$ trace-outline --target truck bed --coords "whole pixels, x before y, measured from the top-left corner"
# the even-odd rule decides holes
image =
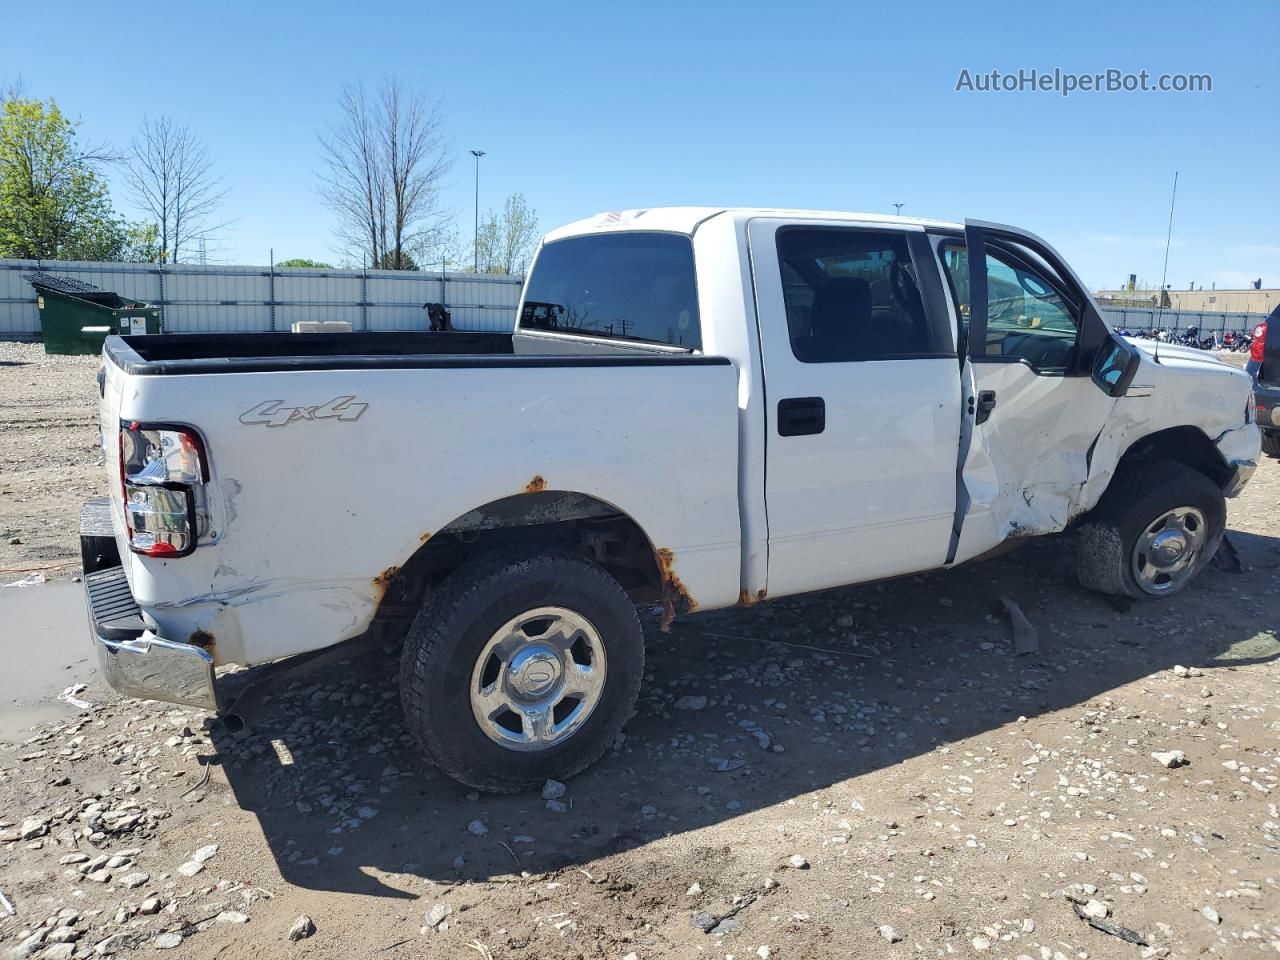
[[[478,333],[355,333],[351,334],[163,335],[108,339],[102,378],[102,418],[105,423],[186,424],[198,431],[207,461],[208,534],[192,554],[173,560],[122,553],[134,599],[168,640],[211,637],[217,663],[259,663],[358,635],[368,627],[389,582],[426,542],[454,543],[453,526],[475,510],[513,501],[526,509],[584,497],[635,522],[692,602],[708,609],[737,602],[740,589],[738,374],[727,358],[664,348],[583,355],[561,340]],[[346,419],[306,414],[340,400],[358,406],[359,413]],[[307,412],[275,422],[251,414],[265,405]],[[119,430],[106,430],[106,463],[119,464]],[[116,523],[124,523],[118,483],[112,489]]]
[[[648,349],[631,343],[616,351],[547,353],[544,349],[530,349],[529,338],[503,333],[457,332],[364,332],[335,334],[256,333],[252,334],[176,334],[107,338],[105,350],[111,361],[128,375],[145,376],[314,370],[411,369],[473,367],[635,366],[680,364],[721,365],[730,363],[726,358],[704,356],[657,346]]]

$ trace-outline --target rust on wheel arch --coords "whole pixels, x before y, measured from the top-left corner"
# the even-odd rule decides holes
[[[674,555],[669,548],[658,548],[654,552],[660,575],[662,587],[662,603],[663,611],[659,626],[661,632],[669,632],[671,624],[678,613],[688,613],[697,610],[697,604],[687,590],[674,570]]]
[[[401,569],[397,566],[390,566],[372,580],[373,585],[381,590],[385,590],[386,586],[392,581]]]
[[[546,480],[540,475],[534,475],[525,488],[525,493],[536,493],[543,492],[546,488]]]
[[[421,534],[420,538],[420,542],[425,543],[432,537],[432,531],[426,531]]]

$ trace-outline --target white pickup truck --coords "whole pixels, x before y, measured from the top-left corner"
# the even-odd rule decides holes
[[[607,750],[634,708],[643,671],[643,636],[635,604],[661,602],[666,617],[959,565],[1018,539],[1079,527],[1078,577],[1087,588],[1144,599],[1175,594],[1209,561],[1224,535],[1225,502],[1248,481],[1260,452],[1249,377],[1200,352],[1160,345],[1158,354],[1111,333],[1081,281],[1046,242],[1020,229],[832,212],[675,208],[610,213],[553,231],[539,247],[511,334],[421,333],[190,335],[108,338],[100,377],[102,429],[112,496],[86,509],[82,544],[95,640],[107,679],[131,695],[224,709],[214,667],[282,661],[364,635],[406,634],[399,677],[407,724],[425,753],[449,775],[485,791],[517,790],[580,771]]]

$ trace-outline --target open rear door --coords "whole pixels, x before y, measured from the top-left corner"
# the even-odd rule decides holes
[[[996,224],[966,221],[964,238],[938,238],[938,250],[955,300],[962,333],[962,385],[964,392],[957,517],[947,562],[960,563],[986,552],[1009,538],[1062,531],[1077,511],[1081,490],[1089,474],[1091,450],[1115,402],[1090,380],[1091,361],[1109,332],[1081,283],[1051,247],[1033,235]]]

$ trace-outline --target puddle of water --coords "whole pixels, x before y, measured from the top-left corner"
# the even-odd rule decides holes
[[[0,660],[5,666],[0,672],[0,741],[21,741],[31,734],[31,725],[80,713],[79,709],[56,699],[61,691],[77,681],[90,682],[96,675],[96,660],[89,638],[82,584],[57,582],[18,588],[0,588]],[[91,699],[91,691],[80,696]]]

